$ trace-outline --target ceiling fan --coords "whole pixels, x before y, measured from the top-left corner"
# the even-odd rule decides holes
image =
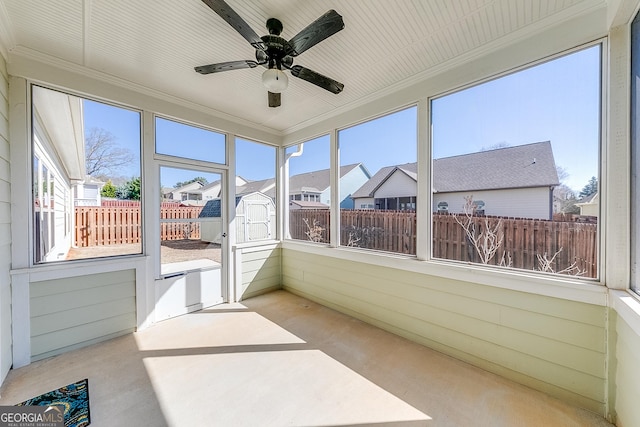
[[[330,10],[305,28],[288,41],[280,36],[284,25],[276,18],[269,18],[265,23],[270,34],[259,37],[239,15],[223,0],[201,0],[245,38],[256,50],[255,55],[256,60],[244,60],[218,63],[195,67],[195,71],[201,74],[207,74],[246,68],[254,68],[261,65],[267,68],[262,77],[263,83],[268,90],[268,97],[269,107],[277,107],[281,105],[281,92],[288,86],[288,79],[282,68],[290,71],[292,75],[316,85],[335,94],[339,93],[345,88],[343,84],[300,65],[293,65],[293,58],[344,28],[343,18],[334,10]]]

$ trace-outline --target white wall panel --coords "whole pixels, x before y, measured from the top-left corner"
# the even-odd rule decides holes
[[[29,287],[30,293],[31,361],[37,360],[134,331],[136,327],[135,269],[32,282]]]
[[[299,294],[460,359],[601,414],[605,414],[606,360],[606,307],[453,280],[407,271],[287,249],[283,249],[283,289]]]
[[[8,120],[8,81],[5,59],[0,55],[0,227],[4,230],[0,235],[0,383],[4,379],[12,364],[11,331],[11,278],[10,274],[11,264],[11,247],[12,237],[10,228],[11,220],[11,191],[9,143]]]

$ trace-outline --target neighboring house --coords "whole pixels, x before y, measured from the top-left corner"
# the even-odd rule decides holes
[[[74,206],[101,206],[101,191],[105,184],[105,182],[95,179],[87,175],[85,179],[75,184],[73,189],[74,201]]]
[[[477,211],[483,211],[485,215],[545,219],[551,219],[553,214],[553,188],[559,184],[556,167],[550,141],[542,142],[438,159],[433,160],[433,211],[461,213],[467,196],[473,196]],[[354,193],[354,203],[357,209],[414,210],[417,192],[417,171],[416,162],[403,165],[386,167],[381,169],[362,187]]]
[[[579,207],[580,211],[580,215],[586,216],[590,216],[599,217],[599,193],[597,192],[590,195],[579,200],[575,205]]]
[[[205,185],[198,189],[191,192],[191,194],[198,198],[197,200],[207,201],[219,198],[222,196],[222,184],[220,180],[218,180],[211,183]],[[248,181],[238,175],[236,178],[236,188],[244,186],[248,184]]]
[[[331,197],[330,180],[330,173],[328,169],[289,176],[289,196],[291,201],[320,202],[320,206],[329,205]],[[358,163],[340,167],[340,207],[346,209],[353,209],[352,193],[370,179],[371,175],[363,164]],[[268,179],[259,181],[251,181],[236,189],[236,195],[242,195],[257,192],[263,193],[275,199],[276,192],[275,187],[275,179]]]
[[[197,181],[190,183],[178,188],[172,189],[167,189],[163,190],[163,197],[165,201],[174,201],[179,202],[183,205],[196,206],[204,206],[208,200],[212,200],[220,198],[222,195],[222,184],[220,180],[218,180],[204,185]],[[236,180],[236,187],[241,188],[249,183],[243,178],[237,175]]]
[[[331,194],[330,183],[330,173],[329,169],[325,169],[291,176],[289,180],[289,196],[291,201],[319,202],[324,205],[330,205]],[[347,209],[353,209],[353,200],[351,197],[354,192],[370,179],[371,175],[362,163],[357,163],[340,167],[340,193],[339,197],[340,203],[340,208]]]
[[[417,185],[417,163],[408,163],[403,165],[383,167],[368,181],[352,195],[355,209],[398,210],[415,210],[416,205]]]
[[[166,200],[178,201],[182,201],[193,200],[197,201],[202,200],[202,193],[198,192],[204,185],[198,181],[193,182],[177,188],[172,189],[164,195]]]
[[[291,210],[310,209],[328,209],[331,207],[328,205],[320,202],[314,201],[308,201],[290,200],[289,205]]]
[[[274,177],[269,179],[256,181],[246,181],[241,185],[236,185],[236,195],[246,195],[258,192],[265,194],[274,199],[276,194],[275,189],[276,183]]]

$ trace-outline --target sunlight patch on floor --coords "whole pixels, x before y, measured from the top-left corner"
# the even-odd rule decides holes
[[[255,425],[256,420],[263,420],[264,425],[341,425],[430,420],[430,417],[318,350],[298,350],[294,351],[274,351],[215,354],[203,354],[144,358],[144,364],[162,409],[170,425],[208,425],[215,420],[218,425]]]

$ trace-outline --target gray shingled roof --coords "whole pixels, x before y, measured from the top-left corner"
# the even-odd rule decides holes
[[[198,216],[198,218],[221,218],[221,213],[222,204],[220,199],[214,199],[206,202]],[[236,207],[242,198],[241,196],[236,196]]]
[[[238,195],[243,195],[256,192],[261,192],[268,195],[273,197],[276,194],[273,188],[269,189],[275,182],[274,178],[264,180],[247,182],[245,185],[237,187],[236,191]]]
[[[330,169],[325,169],[323,170],[315,171],[291,176],[289,182],[289,193],[297,193],[303,190],[308,191],[311,189],[317,189],[320,193],[330,186]],[[342,177],[360,165],[360,163],[355,164],[340,166],[340,177]]]
[[[301,208],[314,209],[329,209],[330,206],[326,204],[320,202],[314,201],[305,201],[291,200],[289,205],[297,205]]]
[[[433,186],[434,192],[452,192],[551,186],[558,186],[559,182],[551,145],[549,141],[541,142],[438,159],[433,160]],[[417,163],[410,163],[397,166],[390,166],[382,168],[366,183],[352,195],[353,198],[366,197],[373,197],[377,188],[395,171],[399,170],[416,180]]]
[[[303,191],[314,191],[321,192],[330,186],[330,169],[315,171],[291,176],[289,182],[289,192],[295,194]],[[265,191],[262,191],[274,183],[275,179],[266,179],[268,180],[252,181],[237,188],[237,194],[246,194],[254,192],[261,192],[271,197],[275,197],[275,188],[271,188]],[[340,167],[340,177],[342,177],[357,167],[361,165],[359,162],[355,164],[347,165]]]

